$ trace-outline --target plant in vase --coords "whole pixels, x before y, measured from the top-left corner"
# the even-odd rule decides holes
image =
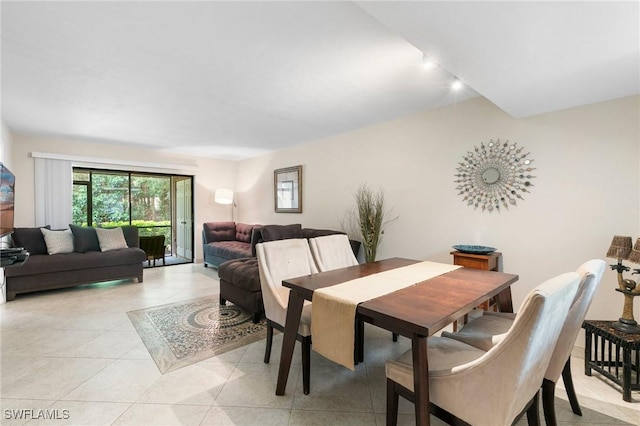
[[[391,219],[387,219],[390,212],[385,210],[385,195],[382,189],[376,191],[372,189],[367,185],[363,183],[356,191],[354,195],[356,203],[356,208],[353,214],[353,219],[356,224],[362,239],[365,260],[367,263],[375,261],[376,257],[377,249],[380,243],[386,224],[392,220],[397,219],[397,216]]]

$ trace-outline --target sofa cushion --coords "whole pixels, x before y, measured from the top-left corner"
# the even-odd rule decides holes
[[[309,239],[309,238],[313,238],[331,235],[340,234],[344,234],[344,232],[337,231],[333,230],[317,229],[307,228],[302,229],[303,237]]]
[[[37,226],[32,228],[14,228],[12,236],[13,243],[15,247],[21,247],[28,251],[31,255],[42,254],[48,254],[47,247],[41,230]],[[44,229],[50,229],[50,225],[46,225]]]
[[[236,228],[235,233],[235,240],[237,241],[249,243],[251,242],[252,231],[255,225],[250,225],[241,223],[237,223],[235,227]]]
[[[237,241],[217,241],[219,242],[209,243],[204,246],[204,252],[207,254],[228,259],[232,259],[246,257],[251,257],[251,244]]]
[[[242,259],[235,259],[224,262],[218,268],[219,278],[242,289],[253,292],[257,292],[261,291],[258,263],[256,258],[244,258]]]
[[[6,268],[5,271],[8,277],[47,274],[64,271],[81,270],[95,268],[114,267],[131,264],[141,264],[146,258],[144,251],[138,248],[128,248],[125,249],[102,252],[95,251],[83,253],[71,252],[73,253],[50,255],[33,255],[20,267],[10,268]]]
[[[44,228],[39,229],[43,234],[47,249],[48,255],[71,253],[74,251],[73,240],[73,235],[70,229],[62,230],[56,230],[56,231]]]
[[[264,242],[287,239],[303,238],[302,227],[300,224],[293,224],[289,225],[266,225],[261,227],[262,238]]]
[[[128,248],[124,235],[122,228],[121,227],[109,229],[97,228],[96,231],[100,246],[100,250],[103,252],[121,249]]]
[[[206,242],[227,241],[231,241],[235,240],[236,234],[236,226],[235,222],[207,222],[203,224],[203,228],[205,235]]]
[[[69,227],[72,231],[74,243],[74,251],[82,253],[90,251],[100,251],[100,245],[95,228],[91,227],[83,227],[70,224]]]

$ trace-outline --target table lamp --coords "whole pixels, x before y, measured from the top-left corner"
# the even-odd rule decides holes
[[[612,323],[613,328],[619,331],[632,334],[640,334],[640,327],[633,317],[633,297],[640,295],[640,286],[634,281],[630,279],[624,279],[623,272],[630,271],[630,268],[622,264],[622,260],[628,260],[635,263],[640,263],[640,237],[632,248],[632,238],[627,236],[619,236],[615,235],[610,246],[606,257],[619,259],[617,264],[610,265],[611,269],[617,271],[619,287],[615,289],[623,294],[625,299],[622,317],[616,322]],[[640,273],[640,269],[634,269],[631,275]]]

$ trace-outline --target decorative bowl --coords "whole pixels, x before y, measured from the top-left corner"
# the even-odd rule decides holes
[[[478,254],[489,254],[494,252],[497,248],[492,247],[476,245],[455,245],[451,246],[458,251],[463,253]]]

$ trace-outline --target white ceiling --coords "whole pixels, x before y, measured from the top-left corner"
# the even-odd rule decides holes
[[[229,159],[246,158],[481,95],[517,118],[640,93],[640,2],[147,2],[2,2],[2,94],[2,120],[16,133],[44,135],[136,145],[182,153]],[[436,56],[442,66],[429,72],[421,66],[423,52]],[[462,92],[452,92],[448,85],[456,75],[467,84]]]

